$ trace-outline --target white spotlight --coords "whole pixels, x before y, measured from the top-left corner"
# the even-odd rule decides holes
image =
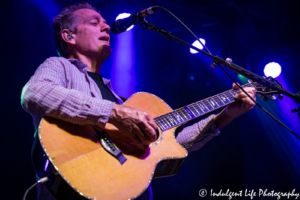
[[[197,40],[196,40],[192,45],[202,50],[204,48],[201,43]],[[191,48],[190,49],[190,53],[194,54],[199,53],[199,52]],[[200,37],[200,41],[205,45],[205,40],[201,38]]]
[[[278,63],[274,62],[271,62],[269,63],[265,66],[264,71],[265,76],[268,76],[266,77],[270,76],[274,78],[278,77],[281,73],[281,69],[282,70],[280,65]]]

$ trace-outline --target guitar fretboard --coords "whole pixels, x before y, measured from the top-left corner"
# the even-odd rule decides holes
[[[170,129],[170,128],[178,126],[186,122],[205,114],[224,106],[234,101],[234,99],[235,95],[239,93],[239,90],[231,90],[224,92],[197,102],[191,104],[180,108],[168,113],[155,118],[154,119],[155,121],[158,125],[163,131]],[[246,84],[241,87],[251,87],[250,83]]]

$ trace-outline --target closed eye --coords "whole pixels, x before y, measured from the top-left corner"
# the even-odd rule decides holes
[[[90,24],[95,25],[93,26],[98,25],[99,21],[95,19],[92,19],[90,22]]]

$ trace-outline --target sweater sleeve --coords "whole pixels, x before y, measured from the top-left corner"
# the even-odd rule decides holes
[[[85,124],[96,125],[103,128],[107,122],[112,109],[115,103],[105,100],[99,99],[80,91],[72,89],[68,89],[67,86],[66,70],[62,61],[58,59],[49,58],[37,69],[35,73],[24,87],[22,91],[21,100],[21,104],[25,111],[26,111],[32,115],[43,117],[41,116],[49,116],[76,124],[84,125]]]
[[[215,136],[216,136],[220,134],[220,132],[217,128],[214,121],[214,115],[210,115],[209,117],[198,122],[190,126],[186,127],[178,134],[176,139],[178,143],[179,143],[185,148],[186,148],[189,153],[193,151],[195,151],[201,148],[202,147]]]

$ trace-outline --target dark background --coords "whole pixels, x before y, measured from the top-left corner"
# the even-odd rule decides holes
[[[206,39],[207,46],[213,54],[226,58],[231,57],[234,62],[262,76],[263,68],[269,62],[279,62],[282,67],[282,74],[278,78],[286,89],[294,93],[300,92],[299,76],[300,72],[299,60],[300,30],[300,1],[273,0],[265,1],[251,1],[207,0],[203,1],[181,0],[149,0],[145,1],[91,0],[90,3],[100,9],[102,16],[111,24],[119,13],[124,12],[132,13],[154,5],[160,5],[170,10],[176,15],[200,37]],[[221,131],[221,135],[213,139],[199,151],[191,153],[176,176],[154,180],[153,185],[154,199],[199,199],[199,189],[213,190],[216,192],[229,190],[237,192],[245,189],[257,191],[261,189],[279,192],[300,191],[300,141],[264,113],[256,106],[253,110],[237,119]],[[30,153],[34,131],[31,117],[20,107],[20,97],[22,88],[36,69],[46,58],[57,55],[50,28],[51,21],[60,9],[78,1],[68,0],[16,0],[2,2],[0,7],[1,23],[1,66],[0,79],[2,88],[0,113],[2,130],[0,135],[1,149],[1,199],[21,199],[26,189],[35,182],[34,173],[30,159]],[[173,41],[169,41],[157,33],[142,30],[137,26],[133,29],[135,58],[134,70],[136,81],[135,91],[146,91],[161,97],[174,109],[227,90],[231,88],[231,81],[218,69],[213,69],[209,66],[210,60],[202,55],[189,53],[189,49]],[[299,106],[286,96],[282,101],[269,102],[265,103],[259,98],[261,104],[298,134],[300,134],[299,117],[290,110]],[[171,17],[160,9],[147,20],[188,42],[192,43],[195,39]],[[110,66],[114,57],[114,53],[103,66],[102,75],[108,78],[113,75]],[[35,189],[29,193],[28,199],[35,199]],[[116,36],[111,34],[112,47],[116,47],[115,40]],[[242,83],[235,73],[230,72],[234,79]],[[244,199],[238,196],[234,199]]]

